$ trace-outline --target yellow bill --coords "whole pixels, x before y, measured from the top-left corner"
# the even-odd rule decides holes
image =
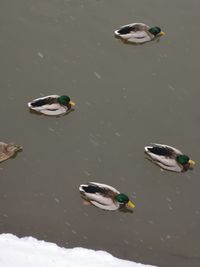
[[[75,106],[75,103],[72,101],[71,101],[68,103],[72,106]]]
[[[190,167],[194,167],[195,163],[196,162],[190,159],[188,162],[190,165]]]
[[[165,35],[165,32],[162,31],[158,34],[161,36]]]
[[[135,204],[131,201],[129,200],[127,204],[130,208],[135,208]]]

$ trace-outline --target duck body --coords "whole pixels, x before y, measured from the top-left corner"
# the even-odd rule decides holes
[[[145,152],[148,156],[151,161],[159,166],[163,169],[176,172],[184,172],[193,167],[195,163],[195,162],[191,160],[188,156],[184,155],[181,151],[171,146],[166,145],[162,144],[151,144],[153,145],[145,146]]]
[[[141,44],[155,39],[160,36],[164,35],[165,33],[161,31],[162,30],[158,27],[153,27],[151,28],[147,25],[143,23],[131,23],[133,24],[128,24],[120,27],[119,29],[114,32],[116,36],[128,42]]]
[[[11,144],[13,143],[8,144],[3,142],[0,142],[0,162],[4,161],[10,158],[15,156],[16,153],[20,150],[22,150],[22,146]]]
[[[113,187],[108,185],[94,182],[88,182],[90,183],[83,184],[79,186],[79,190],[81,194],[81,195],[84,199],[100,209],[112,211],[118,210],[127,206],[134,208],[135,206],[129,199],[126,195],[122,194],[117,190]],[[120,199],[121,203],[116,199],[118,198],[119,199],[121,195],[122,199],[124,197],[121,201]],[[125,197],[126,199],[124,202]]]
[[[43,114],[52,116],[61,115],[66,113],[70,111],[75,104],[70,99],[68,96],[51,95],[47,96],[35,99],[27,104],[30,109]]]

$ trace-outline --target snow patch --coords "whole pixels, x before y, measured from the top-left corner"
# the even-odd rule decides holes
[[[32,237],[19,238],[11,234],[0,234],[0,266],[5,267],[47,267],[100,267],[104,266],[109,267],[140,267],[145,265],[128,261],[119,259],[114,257],[110,254],[104,251],[96,251],[79,247],[70,249],[62,248],[53,243],[38,240]]]

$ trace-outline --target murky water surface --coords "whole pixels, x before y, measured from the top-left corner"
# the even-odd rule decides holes
[[[29,0],[7,1],[0,2],[0,51],[1,141],[14,142],[24,146],[24,150],[14,159],[1,163],[0,178],[0,232],[9,232],[21,236],[30,235],[68,247],[80,246],[89,248],[106,250],[119,257],[166,267],[171,266],[200,266],[200,214],[199,144],[200,140],[199,89],[199,14],[200,2],[196,0],[186,1],[142,0],[138,1],[126,0]],[[131,214],[116,212],[106,212],[94,207],[83,206],[78,191],[79,184],[89,181],[95,181],[109,184],[128,194],[136,204],[135,212]],[[144,158],[143,147],[151,142],[159,142],[175,146],[191,156],[197,163],[195,170],[182,174],[163,172]],[[114,38],[113,31],[121,25],[137,21],[160,26],[167,34],[158,42],[152,42],[140,46],[126,45]],[[40,116],[29,112],[26,103],[34,98],[51,94],[68,94],[77,104],[74,112],[60,118]]]

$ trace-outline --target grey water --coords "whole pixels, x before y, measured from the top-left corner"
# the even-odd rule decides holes
[[[200,197],[199,160],[200,124],[199,101],[200,97],[199,84],[199,49],[200,45],[199,24],[200,20],[199,15],[200,2],[196,0],[187,1],[183,0],[166,1],[162,0],[108,0],[1,0],[0,5],[0,101],[1,142],[12,142],[22,145],[24,149],[14,158],[0,164],[0,233],[8,232],[20,236],[33,236],[69,248],[79,246],[99,250],[105,250],[120,258],[166,267],[177,267],[200,266]],[[106,212],[91,206],[83,206],[78,190],[79,184],[89,181],[94,181],[111,185],[131,198],[136,205],[134,213]],[[195,169],[182,174],[163,171],[144,158],[143,147],[151,142],[163,143],[174,146],[190,156],[197,163]],[[65,116],[57,117],[49,117],[30,113],[26,103],[35,98],[51,94],[68,94],[76,104],[75,111]],[[159,26],[167,33],[159,41],[151,42],[141,45],[127,45],[115,38],[113,32],[120,26],[132,22],[142,22],[152,26]]]

